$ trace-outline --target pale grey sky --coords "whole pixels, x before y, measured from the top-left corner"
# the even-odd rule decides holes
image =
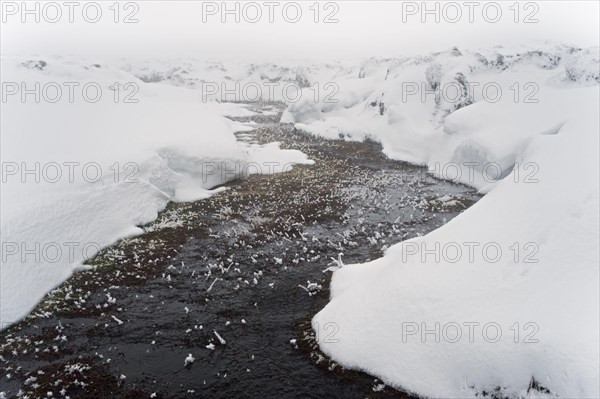
[[[297,6],[284,2],[238,2],[240,22],[236,23],[234,14],[226,14],[227,21],[222,22],[223,2],[183,1],[152,1],[122,2],[116,8],[113,1],[99,2],[103,13],[95,24],[84,20],[83,2],[71,9],[74,22],[69,22],[69,8],[57,0],[58,8],[41,1],[38,6],[40,22],[35,21],[36,14],[24,14],[20,1],[2,1],[1,53],[6,54],[70,54],[103,57],[175,57],[264,59],[293,58],[338,59],[423,54],[452,47],[483,48],[500,44],[508,46],[548,40],[566,42],[581,46],[599,45],[599,1],[558,1],[436,2],[428,1],[425,7],[432,11],[438,6],[440,22],[435,21],[435,13],[426,14],[426,21],[422,22],[422,1],[322,1],[315,6],[314,1],[296,1],[302,13],[297,23],[288,22],[296,17]],[[96,6],[87,6],[85,15],[90,21],[95,18]],[[122,23],[129,13],[138,23]],[[338,23],[323,23],[327,14]],[[48,22],[57,18],[57,8],[62,15],[56,24]],[[236,2],[228,1],[226,7],[233,10]],[[34,11],[36,2],[27,2],[29,9]],[[319,8],[318,23],[313,21]],[[258,19],[255,24],[243,19]],[[497,17],[498,4],[502,14]],[[118,8],[118,23],[114,22]],[[270,10],[274,22],[269,22]],[[259,19],[257,9],[263,14]]]

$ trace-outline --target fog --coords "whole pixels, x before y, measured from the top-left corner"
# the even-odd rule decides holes
[[[236,2],[160,1],[119,2],[116,8],[112,2],[87,3],[75,2],[26,3],[3,1],[2,8],[1,54],[68,54],[101,57],[181,57],[264,60],[297,59],[354,59],[372,56],[407,56],[443,50],[455,46],[472,49],[535,43],[541,41],[558,41],[579,46],[599,45],[599,3],[595,1],[569,1],[569,6],[559,1],[533,2],[422,2],[366,1],[310,2]],[[102,13],[96,17],[99,8]]]

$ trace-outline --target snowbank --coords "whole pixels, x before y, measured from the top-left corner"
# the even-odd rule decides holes
[[[542,104],[566,88],[596,86],[600,81],[598,48],[582,49],[564,45],[546,45],[542,50],[523,47],[515,49],[496,48],[492,50],[475,52],[456,49],[421,57],[394,59],[369,59],[358,68],[348,69],[349,73],[336,75],[331,81],[339,88],[333,97],[321,96],[316,103],[308,92],[300,96],[300,100],[290,104],[282,117],[282,122],[295,124],[296,128],[330,139],[364,140],[368,138],[381,142],[385,154],[391,158],[428,166],[431,172],[441,178],[459,181],[487,191],[500,179],[510,172],[516,156],[530,138],[541,133],[549,134],[556,131],[562,122],[562,113],[546,107]],[[546,113],[546,118],[521,118],[524,124],[515,127],[504,117],[495,128],[479,129],[486,121],[487,115],[463,123],[476,124],[465,130],[460,124],[464,121],[459,116],[462,109],[471,105],[479,108],[482,104],[496,104],[509,114]],[[466,162],[479,162],[479,166],[463,164]]]
[[[333,138],[363,139],[368,137],[381,141],[388,156],[428,165],[439,176],[465,182],[489,193],[469,210],[428,235],[389,247],[383,258],[364,264],[347,265],[333,273],[330,303],[312,319],[323,351],[345,367],[363,370],[382,379],[387,384],[428,397],[461,398],[495,392],[506,397],[565,397],[590,398],[599,396],[599,239],[599,129],[598,56],[587,51],[556,51],[487,56],[487,63],[456,51],[417,60],[399,61],[401,67],[385,65],[379,87],[363,100],[326,110],[297,104],[289,106],[284,120],[312,133]],[[473,81],[498,82],[501,87],[536,82],[538,103],[515,101],[510,91],[496,102],[463,95],[456,110],[443,101],[402,101],[402,82],[440,81],[461,71]],[[566,72],[575,65],[579,68],[581,79],[571,80],[574,75]],[[502,68],[490,67],[489,59],[503,59]],[[450,164],[453,176],[440,172]]]
[[[141,233],[139,226],[151,222],[169,201],[192,201],[210,196],[212,187],[256,173],[275,173],[287,170],[295,163],[310,163],[302,152],[280,149],[277,143],[264,146],[251,146],[237,142],[233,132],[241,127],[221,115],[241,116],[251,114],[244,106],[229,104],[203,103],[197,92],[175,87],[146,84],[128,73],[104,64],[94,64],[81,59],[63,58],[24,58],[2,57],[3,96],[1,129],[2,133],[2,217],[1,224],[2,246],[0,317],[3,327],[23,317],[50,290],[70,276],[73,271],[100,249],[121,238]],[[23,97],[24,89],[31,91]]]
[[[135,60],[123,59],[118,61],[120,68],[134,75],[143,81],[188,88],[198,91],[202,94],[203,101],[256,102],[287,102],[296,101],[300,96],[299,91],[303,88],[312,87],[312,93],[324,90],[323,85],[341,75],[348,73],[350,69],[338,62],[328,63],[318,63],[291,61],[265,62],[255,63],[239,61],[226,61],[191,59],[160,60],[156,59]]]

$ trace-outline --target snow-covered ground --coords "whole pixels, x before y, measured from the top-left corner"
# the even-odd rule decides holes
[[[290,169],[294,163],[311,163],[301,151],[281,150],[277,143],[261,146],[237,142],[233,132],[252,128],[225,118],[252,114],[245,106],[203,101],[197,91],[164,85],[147,84],[130,74],[113,67],[79,58],[2,57],[1,64],[3,88],[1,129],[2,133],[1,154],[2,160],[1,225],[2,247],[0,317],[3,327],[25,316],[44,294],[59,284],[99,250],[121,238],[141,233],[139,226],[154,220],[169,201],[192,201],[212,195],[210,189],[225,182],[257,173],[276,173]]]
[[[298,102],[289,106],[282,119],[303,130],[332,139],[342,137],[351,140],[373,139],[381,142],[387,155],[393,158],[423,164],[440,177],[467,183],[488,194],[481,201],[446,225],[428,235],[390,247],[383,258],[364,264],[346,265],[333,273],[330,303],[312,319],[323,351],[344,366],[367,371],[390,385],[430,397],[469,397],[498,390],[501,395],[520,397],[599,397],[599,198],[599,49],[575,49],[565,46],[549,46],[545,49],[495,49],[486,53],[451,51],[417,58],[397,60],[370,60],[363,64],[358,75],[349,75],[339,80],[339,103]],[[480,88],[492,84],[503,92],[499,99],[491,90],[485,98]],[[458,88],[458,96],[438,94],[445,86]]]
[[[468,397],[497,390],[505,396],[599,397],[599,197],[599,48],[583,49],[551,44],[540,47],[475,51],[456,49],[420,57],[368,60],[359,65],[287,63],[279,64],[246,64],[180,60],[120,61],[115,68],[78,59],[33,59],[2,58],[2,82],[60,82],[66,97],[65,82],[78,82],[74,102],[19,101],[20,92],[2,102],[2,218],[1,321],[12,322],[26,314],[47,291],[65,279],[100,247],[141,231],[138,226],[153,220],[169,201],[190,201],[210,195],[212,187],[258,169],[264,173],[286,170],[286,163],[308,163],[301,152],[280,150],[277,144],[259,147],[237,142],[232,132],[251,128],[223,117],[249,113],[245,106],[221,102],[255,100],[253,88],[259,87],[261,100],[287,100],[289,105],[281,120],[307,132],[332,139],[380,141],[388,157],[425,165],[434,175],[473,186],[487,195],[469,210],[433,233],[390,247],[383,258],[366,264],[346,265],[333,273],[331,302],[312,320],[323,351],[344,366],[366,371],[390,385],[429,397]],[[81,87],[88,82],[98,82],[104,94],[96,104],[81,98]],[[39,161],[39,172],[23,173],[23,165],[30,169]],[[63,176],[53,183],[56,162]],[[63,254],[51,262],[56,247],[56,243]],[[292,93],[282,91],[286,84],[292,85]]]
[[[275,101],[294,102],[301,98],[300,90],[313,86],[310,98],[314,98],[314,93],[317,89],[315,83],[323,84],[352,72],[352,66],[348,67],[340,62],[318,63],[308,61],[300,62],[296,60],[271,62],[259,62],[204,60],[190,58],[169,60],[159,59],[144,59],[140,60],[124,59],[114,61],[123,70],[129,72],[143,81],[188,88],[201,92],[203,101],[254,102],[258,101],[271,102]],[[332,88],[319,87],[318,90],[326,94],[334,92]]]
[[[481,165],[468,167],[459,180],[479,188],[496,180],[491,166],[486,176],[481,176],[481,166],[491,162],[497,163],[505,174],[514,163],[514,157],[523,147],[528,137],[558,129],[563,117],[552,111],[541,126],[535,118],[525,118],[528,113],[542,113],[549,109],[547,97],[561,96],[564,89],[597,85],[600,81],[598,48],[582,49],[564,45],[548,44],[541,48],[522,47],[513,49],[497,48],[486,51],[470,51],[454,48],[444,52],[415,57],[396,59],[370,59],[341,76],[336,75],[328,81],[337,86],[337,92],[331,97],[321,96],[316,103],[310,93],[306,93],[289,106],[281,121],[294,124],[302,130],[331,139],[343,138],[351,140],[373,139],[382,143],[385,153],[391,158],[427,165],[442,178],[455,178],[455,171],[441,168],[452,160],[462,165],[463,161],[476,157]],[[511,128],[511,121],[504,117],[496,127],[486,122],[486,115],[471,122],[470,129],[462,129],[459,117],[445,118],[450,114],[473,103],[499,105],[490,109],[505,108],[509,111],[522,114],[518,132]],[[485,132],[479,128],[484,124],[488,126]],[[470,168],[479,173],[468,173]]]

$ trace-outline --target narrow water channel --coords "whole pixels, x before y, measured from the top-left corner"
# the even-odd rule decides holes
[[[323,140],[278,123],[283,107],[275,105],[254,106],[257,115],[237,120],[257,122],[253,131],[239,134],[239,140],[260,144],[278,141],[282,147],[303,151],[316,163],[311,166],[296,166],[291,172],[274,175],[256,175],[227,185],[228,189],[204,201],[170,205],[140,237],[124,240],[107,249],[90,262],[95,268],[76,274],[47,297],[26,320],[0,333],[0,382],[12,398],[19,390],[34,397],[53,397],[90,398],[236,398],[253,397],[274,398],[329,397],[334,398],[409,397],[405,394],[382,386],[375,378],[362,373],[346,371],[319,353],[309,319],[327,303],[330,272],[325,271],[334,258],[350,264],[379,258],[387,246],[434,230],[463,211],[480,197],[471,188],[433,179],[421,168],[385,158],[378,144]]]

